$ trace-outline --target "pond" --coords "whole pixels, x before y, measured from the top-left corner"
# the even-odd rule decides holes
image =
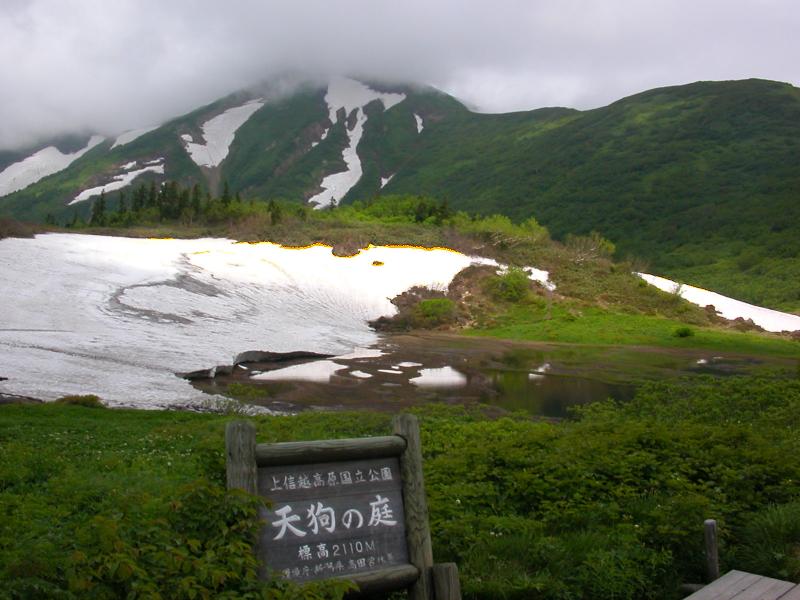
[[[236,367],[231,374],[194,382],[195,387],[205,392],[225,395],[273,410],[283,411],[363,409],[394,412],[422,403],[484,405],[488,411],[498,414],[520,411],[547,418],[569,417],[570,408],[610,398],[620,401],[630,400],[642,381],[702,375],[768,374],[779,377],[798,377],[798,360],[734,355],[721,356],[709,351],[607,346],[583,346],[529,343],[432,333],[382,336],[371,348],[335,357],[250,363]]]

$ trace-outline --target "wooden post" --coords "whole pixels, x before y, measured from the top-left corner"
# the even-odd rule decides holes
[[[712,519],[708,519],[704,521],[705,549],[707,568],[707,576],[709,583],[712,582],[720,577],[720,573],[718,547],[717,524],[716,520]]]
[[[226,465],[227,489],[241,489],[252,494],[257,494],[257,472],[255,450],[256,452],[256,428],[251,422],[241,421],[230,421],[226,426],[225,434],[226,448]]]
[[[404,483],[404,498],[405,520],[409,560],[419,571],[419,578],[409,589],[409,600],[433,600],[431,573],[433,562],[432,546],[428,521],[428,511],[423,479],[421,446],[419,424],[416,416],[404,414],[393,418],[393,433],[406,439],[406,448],[400,457],[400,467]]]
[[[433,565],[432,570],[433,585],[435,594],[435,600],[462,600],[458,569],[456,563],[450,563],[438,563]]]

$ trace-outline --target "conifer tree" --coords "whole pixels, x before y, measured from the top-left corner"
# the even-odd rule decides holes
[[[93,203],[90,218],[90,225],[103,225],[105,222],[105,211],[106,205],[105,196],[105,192],[101,191],[100,198]]]
[[[227,180],[225,180],[223,189],[223,193],[220,199],[223,205],[227,207],[230,204],[231,200],[229,185]]]

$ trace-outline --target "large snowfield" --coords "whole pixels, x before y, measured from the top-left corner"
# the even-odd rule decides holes
[[[234,355],[247,350],[284,351],[304,350],[339,355],[368,347],[378,339],[366,321],[396,312],[389,299],[417,284],[442,289],[473,259],[458,252],[438,249],[371,247],[350,258],[335,257],[325,245],[295,250],[268,243],[247,244],[221,239],[179,240],[136,239],[67,234],[48,234],[29,239],[0,240],[0,268],[5,278],[0,290],[0,355],[4,356],[0,368],[0,392],[52,399],[64,394],[96,393],[111,404],[154,408],[203,403],[207,397],[173,374],[232,363]]]

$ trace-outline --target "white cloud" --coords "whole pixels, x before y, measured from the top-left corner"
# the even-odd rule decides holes
[[[299,68],[319,74],[354,74],[434,84],[485,111],[519,110],[548,105],[595,107],[648,88],[706,79],[759,77],[799,83],[800,9],[794,0],[691,1],[687,0],[536,0],[376,2],[372,0],[292,1],[130,0],[3,0],[0,9],[0,87],[0,148],[15,146],[52,133],[85,130],[111,134],[161,121],[254,82]]]

